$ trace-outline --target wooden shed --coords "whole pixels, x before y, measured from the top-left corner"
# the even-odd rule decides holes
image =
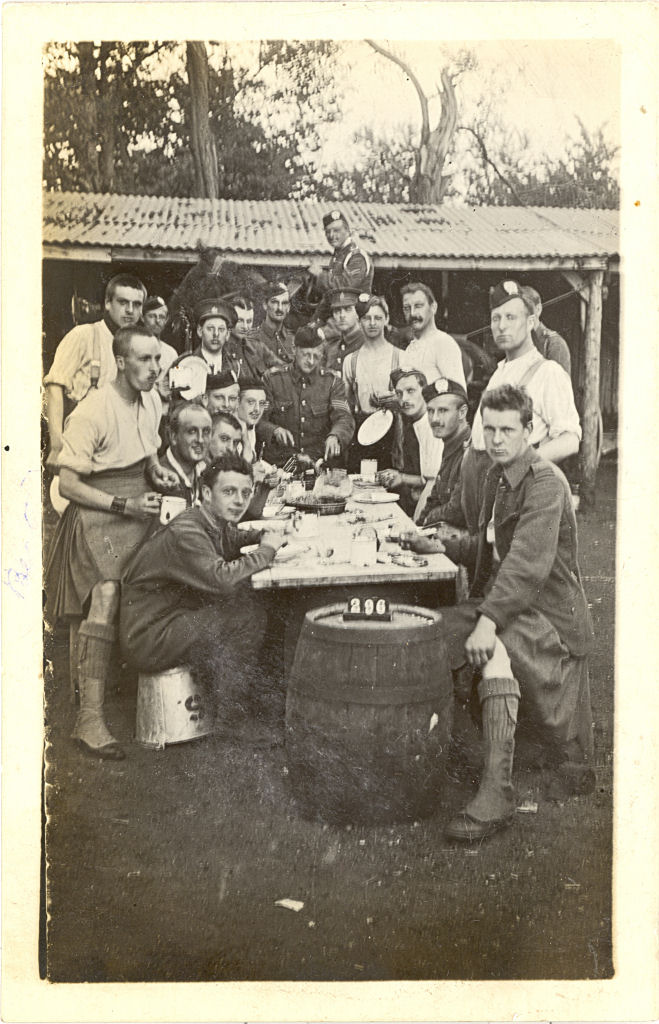
[[[334,204],[346,217],[354,237],[371,254],[375,268],[374,290],[388,298],[394,322],[400,322],[399,286],[414,278],[430,284],[438,301],[438,326],[455,335],[465,335],[486,346],[488,338],[488,289],[505,275],[536,287],[544,302],[543,322],[566,337],[572,355],[573,383],[583,422],[582,462],[584,498],[592,497],[599,444],[600,412],[608,431],[617,427],[619,344],[619,252],[617,211],[514,207],[422,206],[346,202]],[[107,279],[120,271],[135,272],[150,291],[168,297],[199,257],[200,247],[216,249],[226,258],[252,266],[268,278],[305,268],[315,257],[328,255],[321,218],[329,206],[310,201],[251,201],[49,192],[44,194],[43,258],[44,364],[49,364],[59,339],[71,327],[73,298],[100,304]]]

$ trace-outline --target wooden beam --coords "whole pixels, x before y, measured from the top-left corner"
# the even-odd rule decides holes
[[[49,243],[44,243],[42,249],[43,259],[52,259],[68,261],[107,263],[112,262],[112,253],[110,247],[91,246],[64,245]]]
[[[562,275],[583,301],[587,303],[589,296],[589,281],[575,271],[566,269],[561,272]]]
[[[592,507],[595,502],[595,485],[599,452],[598,447],[600,423],[600,363],[602,308],[602,293],[603,271],[597,270],[589,274],[589,298],[587,310],[584,352],[584,379],[583,436],[581,450],[582,477],[581,482],[581,503],[586,507]]]

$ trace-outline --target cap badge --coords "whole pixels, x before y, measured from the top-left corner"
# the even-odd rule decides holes
[[[365,303],[369,301],[370,297],[371,296],[367,293],[361,293],[360,295],[359,293],[358,301],[361,303]]]
[[[519,295],[519,288],[516,282],[512,281],[505,281],[501,284],[505,292],[510,295]]]
[[[435,390],[438,395],[443,394],[447,392],[449,388],[449,384],[447,378],[440,378],[435,381]]]
[[[339,211],[335,210],[331,212],[330,216],[333,221],[336,221],[341,219],[341,215]]]

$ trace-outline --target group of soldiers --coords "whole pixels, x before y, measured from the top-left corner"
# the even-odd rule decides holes
[[[557,465],[578,451],[581,431],[569,374],[569,351],[563,340],[540,323],[540,296],[514,280],[505,280],[490,291],[491,330],[501,358],[471,423],[467,386],[469,365],[455,339],[435,327],[437,303],[427,284],[411,281],[401,291],[409,342],[392,333],[387,302],[372,292],[373,267],[338,210],[324,216],[326,236],[334,251],[327,269],[314,262],[308,269],[321,297],[311,321],[293,333],[287,325],[291,296],[285,281],[269,282],[263,301],[263,321],[254,327],[254,306],[248,298],[204,299],[196,310],[196,348],[182,355],[159,339],[168,318],[167,304],[130,275],[116,275],[107,286],[102,321],[74,327],[60,343],[45,382],[50,447],[47,458],[67,507],[58,524],[47,566],[48,616],[77,625],[80,706],[72,734],[87,755],[120,760],[126,752],[108,730],[103,711],[110,661],[118,637],[125,657],[140,671],[155,671],[189,663],[227,709],[240,703],[236,680],[258,675],[264,615],[245,581],[270,564],[287,537],[278,529],[237,531],[239,520],[258,516],[285,464],[304,469],[338,466],[358,472],[362,457],[377,457],[380,483],[397,494],[417,526],[450,524],[453,536],[433,541],[415,528],[402,541],[417,552],[442,551],[469,568],[470,600],[444,612],[457,699],[465,701],[476,678],[486,747],[485,769],[477,795],[447,828],[453,839],[482,839],[511,821],[514,737],[520,696],[544,741],[549,760],[584,784],[593,747],[586,652],[591,629],[577,563],[576,524],[569,486]],[[387,430],[369,444],[359,444],[358,427],[385,409]],[[184,498],[185,511],[157,530],[164,495]],[[188,374],[192,356],[203,377]]]

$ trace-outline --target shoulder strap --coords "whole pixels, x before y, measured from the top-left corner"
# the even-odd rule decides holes
[[[521,380],[518,382],[517,387],[527,387],[543,363],[547,360],[539,352],[540,358],[533,362],[527,369]]]
[[[90,370],[90,388],[98,388],[101,369],[101,336],[100,334],[104,321],[98,321],[93,324],[92,355]]]

